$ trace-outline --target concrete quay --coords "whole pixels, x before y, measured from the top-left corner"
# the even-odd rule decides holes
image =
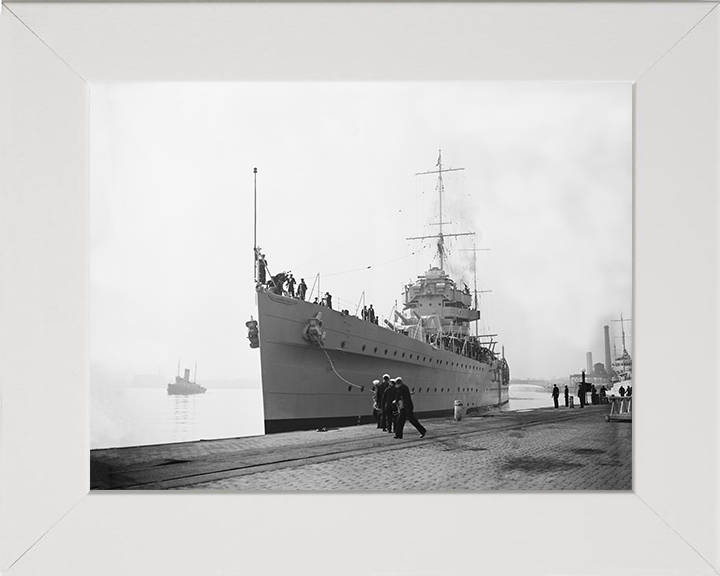
[[[411,425],[406,424],[403,439],[395,439],[372,424],[322,431],[304,431],[250,437],[91,451],[91,489],[156,490],[161,489],[278,491],[314,490],[367,491],[459,491],[632,490],[632,425],[628,422],[606,422],[609,405],[582,408],[548,408],[511,412],[492,411],[466,417],[460,421],[444,418],[420,420],[429,431],[423,440]]]

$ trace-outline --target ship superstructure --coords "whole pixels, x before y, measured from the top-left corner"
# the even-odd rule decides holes
[[[435,170],[421,174],[437,174],[440,199],[440,226],[438,234],[414,239],[435,238],[439,266],[433,266],[404,287],[403,312],[394,310],[393,317],[379,325],[348,314],[290,296],[282,290],[282,282],[257,285],[258,320],[248,323],[251,346],[258,340],[260,349],[266,433],[281,431],[357,424],[372,421],[372,381],[385,373],[401,377],[411,390],[416,415],[421,416],[450,415],[456,400],[462,402],[469,412],[508,401],[509,369],[504,357],[495,351],[494,335],[472,334],[471,323],[479,319],[476,293],[474,308],[472,295],[467,287],[460,289],[444,268],[446,258],[445,237],[471,234],[444,234],[442,214],[443,173],[458,169],[443,169],[440,156]]]

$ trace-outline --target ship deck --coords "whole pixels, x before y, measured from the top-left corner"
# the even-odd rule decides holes
[[[406,424],[404,438],[398,441],[372,424],[319,431],[304,431],[240,438],[91,451],[91,488],[103,490],[141,489],[146,490],[168,489],[321,490],[631,490],[631,424],[605,421],[609,405],[580,408],[546,408],[527,411],[494,412],[468,417],[458,422],[448,418],[421,420],[429,434],[422,440],[411,425]]]

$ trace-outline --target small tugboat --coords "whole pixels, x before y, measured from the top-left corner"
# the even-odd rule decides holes
[[[185,368],[184,376],[176,376],[175,383],[169,383],[167,387],[167,393],[170,395],[182,395],[201,394],[206,392],[206,388],[197,384],[196,382],[190,380],[190,369]]]

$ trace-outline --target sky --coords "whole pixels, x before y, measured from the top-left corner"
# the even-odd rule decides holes
[[[464,168],[444,175],[443,217],[445,234],[475,232],[448,243],[450,275],[480,292],[480,332],[497,334],[514,378],[560,378],[584,369],[588,350],[596,362],[604,362],[603,325],[619,333],[618,319],[632,317],[632,106],[630,83],[434,83],[318,83],[92,84],[90,100],[90,364],[104,375],[161,374],[174,377],[178,365],[198,369],[198,378],[259,380],[259,352],[249,348],[244,322],[257,316],[253,277],[254,168],[257,167],[257,243],[266,255],[271,273],[287,271],[332,295],[335,306],[355,313],[359,302],[372,303],[381,317],[390,316],[394,305],[402,309],[402,287],[437,262],[432,242],[405,239],[438,233],[436,177],[417,173],[435,170],[441,150],[443,168]]]

